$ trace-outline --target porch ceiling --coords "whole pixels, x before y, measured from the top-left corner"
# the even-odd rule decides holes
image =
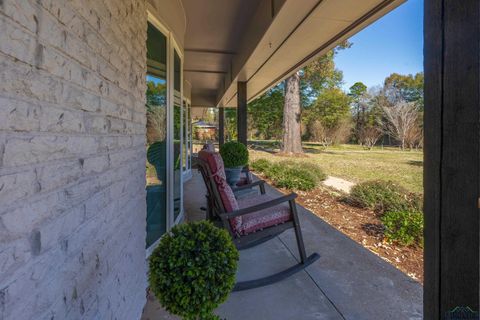
[[[404,2],[405,0],[265,0],[210,0],[206,1],[190,0],[183,0],[187,21],[184,69],[185,79],[192,84],[192,106],[220,106],[237,107],[236,97],[237,81],[247,81],[247,97],[250,101],[309,62],[316,56],[322,54],[359,31]]]
[[[225,75],[229,72],[231,60],[239,48],[238,39],[242,37],[242,33],[259,4],[259,0],[210,0],[206,1],[190,0],[183,0],[187,23],[185,38],[184,78],[192,84],[192,104],[196,106],[200,105],[215,106],[219,88],[223,87]]]

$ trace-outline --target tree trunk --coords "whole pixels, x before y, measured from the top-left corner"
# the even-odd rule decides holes
[[[285,80],[285,97],[283,117],[283,128],[282,153],[293,154],[303,153],[301,142],[301,117],[300,94],[300,78],[297,72]]]

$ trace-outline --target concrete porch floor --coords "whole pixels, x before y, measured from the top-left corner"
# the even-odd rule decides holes
[[[245,291],[232,293],[227,301],[217,309],[217,314],[228,320],[245,319],[348,319],[356,320],[405,319],[422,319],[422,286],[394,267],[335,229],[303,207],[298,206],[300,218],[307,254],[318,252],[321,258],[303,271],[285,280],[269,286]],[[237,279],[241,281],[265,276],[279,271],[296,263],[298,256],[293,230],[289,230],[278,237],[256,247],[241,251]],[[198,208],[205,206],[205,188],[200,174],[194,171],[193,178],[185,184],[185,209],[187,220],[193,221],[204,218],[204,212]],[[167,314],[153,296],[149,297],[141,320],[178,319]],[[266,192],[273,195],[281,195],[278,191],[269,185]]]

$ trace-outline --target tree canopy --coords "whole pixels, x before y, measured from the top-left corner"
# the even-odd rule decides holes
[[[402,100],[408,102],[415,102],[421,108],[423,108],[423,101],[424,97],[423,94],[424,74],[425,73],[421,72],[414,75],[411,74],[407,75],[402,75],[397,73],[393,73],[385,79],[384,83],[384,87],[390,97],[395,100],[394,103]]]
[[[353,101],[358,101],[367,91],[367,87],[364,83],[360,82],[357,82],[349,88],[350,91],[348,95],[351,97]]]
[[[302,106],[307,107],[314,102],[314,101],[325,89],[340,87],[343,83],[343,72],[335,67],[334,59],[338,51],[351,47],[352,43],[345,41],[325,54],[315,59],[301,70],[300,74],[301,76],[301,84]]]
[[[300,84],[300,96],[301,112],[298,117],[301,122],[303,138],[321,142],[326,146],[344,141],[356,142],[370,148],[380,140],[391,142],[399,142],[402,146],[415,147],[421,146],[423,133],[422,123],[423,117],[423,88],[424,76],[423,72],[405,75],[393,73],[386,77],[382,86],[369,88],[360,81],[353,84],[346,93],[342,88],[343,82],[343,72],[336,68],[334,58],[338,51],[352,46],[348,41],[315,59],[296,74]],[[284,121],[285,83],[281,82],[248,105],[250,138],[279,139],[284,131]],[[405,109],[404,104],[410,106],[415,117],[409,117],[412,123],[401,137],[392,133],[392,129],[395,112]],[[390,137],[387,141],[383,137]]]
[[[249,119],[255,123],[253,127],[256,135],[264,139],[279,139],[282,133],[283,109],[284,99],[283,86],[279,85],[271,89],[248,105]]]
[[[335,87],[324,90],[318,97],[315,104],[309,109],[305,119],[308,121],[319,120],[326,128],[332,128],[337,125],[343,120],[349,117],[350,113],[350,97],[344,93],[341,89]]]
[[[335,67],[334,58],[338,51],[350,47],[352,44],[346,41],[323,55],[318,57],[305,67],[299,71],[300,81],[301,107],[305,111],[316,106],[323,93],[327,91],[327,99],[333,99],[333,95],[339,95],[339,91],[332,93],[331,90],[335,88],[339,90],[343,82],[343,73]],[[283,82],[266,92],[248,105],[249,119],[252,123],[253,135],[257,137],[267,139],[280,138],[282,131],[284,100],[284,84]],[[314,119],[315,114],[311,110],[309,117]]]

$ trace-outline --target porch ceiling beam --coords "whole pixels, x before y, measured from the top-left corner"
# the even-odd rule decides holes
[[[225,78],[224,85],[219,91],[216,102],[221,106],[233,106],[236,96],[236,81],[246,81],[248,88],[248,102],[253,99],[306,64],[318,55],[326,52],[403,3],[406,0],[348,1],[320,0],[305,0],[301,1],[293,0],[261,1],[253,19],[245,31],[238,50],[238,54],[232,58],[231,68]],[[331,17],[337,15],[342,17]]]
[[[263,92],[277,83],[282,79],[284,79],[304,66],[310,61],[323,52],[325,52],[332,47],[339,43],[344,39],[354,30],[376,15],[380,11],[389,6],[398,0],[386,0],[381,3],[361,17],[353,22],[353,23],[346,28],[342,30],[328,41],[313,51],[287,70],[277,78],[272,80],[258,92]],[[279,47],[268,58],[253,75],[249,77],[248,81],[256,75],[263,65],[265,65],[281,47],[294,33],[300,26],[307,17],[305,17],[285,39]],[[322,1],[319,1],[318,5],[308,14],[311,14]]]
[[[184,73],[203,73],[220,74],[225,74],[229,73],[227,71],[215,70],[208,70],[190,69],[183,69]]]
[[[185,47],[184,52],[199,53],[213,54],[226,55],[234,55],[238,53],[232,51],[218,50],[210,49],[192,48],[186,48]]]
[[[191,106],[194,107],[215,107],[215,97],[203,92],[192,92],[191,97]]]
[[[220,105],[228,100],[231,100],[231,96],[235,95],[236,87],[235,80],[244,81],[248,79],[239,77],[240,72],[267,32],[275,17],[287,0],[262,0],[259,4],[256,12],[251,20],[249,25],[245,30],[239,46],[240,50],[232,59],[229,73],[226,75],[223,90],[220,91],[217,100]],[[235,86],[234,91],[229,93],[230,97],[226,98],[227,90],[231,86]]]

